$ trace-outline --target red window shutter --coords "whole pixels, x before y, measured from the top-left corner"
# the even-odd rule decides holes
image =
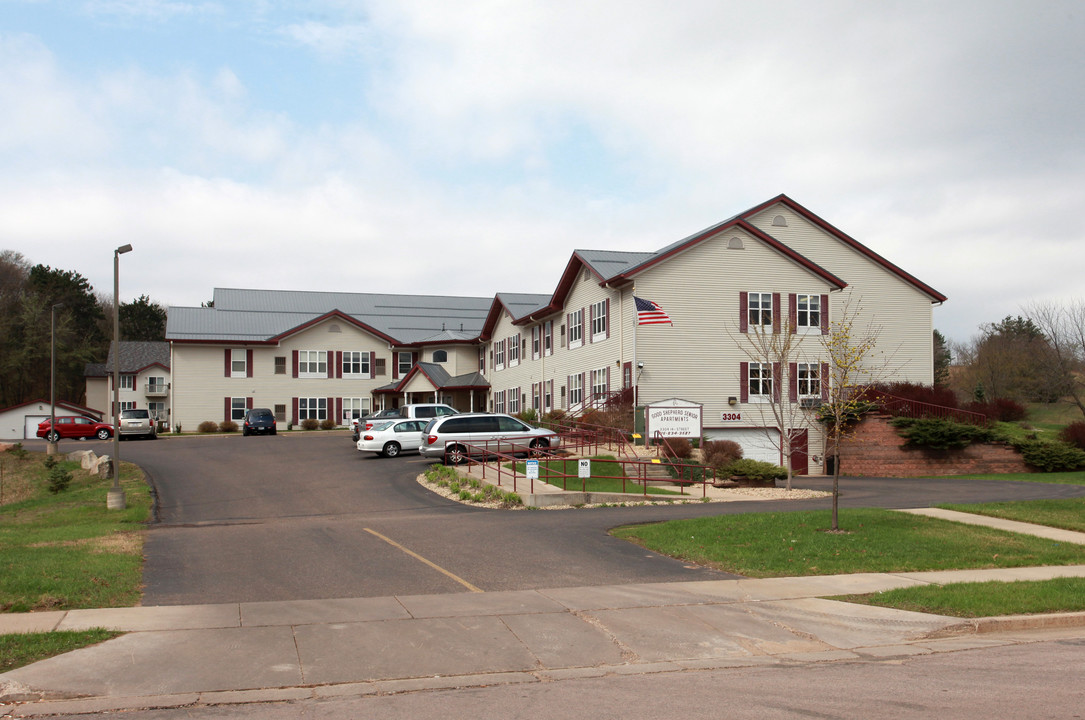
[[[829,311],[829,296],[823,293],[820,297],[820,316],[821,334],[824,335],[828,334],[829,321],[828,317]]]
[[[231,376],[232,360],[232,353],[231,349],[227,348],[224,352],[225,364],[224,373],[224,377],[228,378]]]
[[[335,377],[335,362],[336,352],[332,350],[328,350],[326,353],[326,377],[330,379]]]
[[[609,365],[606,368],[606,391],[609,395],[611,384],[611,369]]]
[[[781,327],[780,318],[781,300],[780,293],[772,293],[772,311],[773,333],[779,333]]]
[[[829,367],[828,363],[820,363],[820,370],[819,381],[821,389],[821,398],[823,402],[828,402],[829,398]]]
[[[772,365],[772,381],[773,399],[775,402],[779,402],[781,398],[781,391],[780,387],[781,379],[781,364],[775,361]]]
[[[797,363],[788,363],[789,385],[789,398],[790,402],[794,403],[798,401],[798,388],[797,367]]]
[[[342,361],[343,353],[340,351],[335,351],[335,377],[340,380],[343,376],[342,365]]]
[[[251,348],[246,350],[246,377],[253,378],[253,351]]]
[[[392,379],[399,379],[399,373],[398,366],[399,368],[398,358],[399,352],[392,352]]]
[[[343,415],[343,400],[341,397],[335,399],[335,419],[337,423]]]
[[[232,402],[231,397],[225,397],[224,422],[231,420],[231,404]]]
[[[604,311],[605,309],[605,322],[606,338],[610,338],[610,300],[608,297],[605,301]],[[609,374],[609,368],[608,371]]]
[[[587,339],[588,343],[593,343],[594,327],[594,318],[595,304],[589,306],[587,324],[588,330]]]
[[[788,296],[788,315],[790,332],[794,334],[797,330],[797,295],[791,292]]]
[[[585,328],[585,323],[587,322],[588,312],[587,308],[582,308],[580,316],[581,338],[583,344],[586,335],[590,328],[591,327]]]
[[[412,366],[418,363],[419,357],[419,353],[417,352],[412,352]]]
[[[334,397],[328,397],[326,400],[327,416],[330,418],[335,407]]]
[[[370,379],[375,379],[375,368],[376,352],[370,352],[370,364],[369,362],[370,368]]]
[[[565,408],[569,410],[572,406],[571,395],[572,385],[571,380],[572,376],[568,374],[567,379],[565,402]]]
[[[741,333],[748,333],[748,321],[749,317],[748,310],[748,292],[742,291],[739,295],[740,308],[739,313],[739,328]]]
[[[299,378],[299,351],[295,350],[292,353],[292,378]],[[295,413],[294,420],[297,421],[297,411],[296,398],[295,400]]]
[[[292,397],[292,424],[297,425],[299,421],[299,401],[297,397]],[[296,357],[296,350],[295,352],[295,359]]]
[[[253,409],[254,404],[254,400],[251,396],[246,399],[246,408],[250,410]]]
[[[740,401],[746,404],[749,400],[749,362],[740,362]]]

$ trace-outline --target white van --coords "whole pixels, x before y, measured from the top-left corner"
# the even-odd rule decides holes
[[[410,419],[432,419],[432,418],[458,414],[457,410],[445,404],[431,403],[423,403],[419,404],[408,404],[400,407],[399,417]]]

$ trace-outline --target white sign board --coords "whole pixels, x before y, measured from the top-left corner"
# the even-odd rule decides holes
[[[539,479],[539,460],[526,460],[526,477],[529,479]]]
[[[700,438],[703,430],[702,405],[675,398],[646,406],[645,426],[647,439],[652,441],[658,437],[669,438]]]
[[[578,478],[591,478],[591,463],[590,459],[580,459],[578,462]]]

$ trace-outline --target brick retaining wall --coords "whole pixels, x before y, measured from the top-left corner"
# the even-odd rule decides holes
[[[866,415],[856,428],[854,433],[841,444],[841,473],[847,475],[903,477],[915,477],[935,475],[1032,472],[1019,453],[1004,444],[973,444],[964,449],[943,451],[905,445],[905,441],[888,422],[889,416]]]

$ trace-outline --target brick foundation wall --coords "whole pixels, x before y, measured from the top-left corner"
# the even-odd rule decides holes
[[[1022,473],[1031,471],[1017,451],[1003,444],[973,444],[963,449],[942,451],[905,445],[905,441],[888,422],[889,416],[867,415],[856,428],[854,433],[841,444],[841,474],[848,475],[899,477],[915,477],[936,475],[996,473]]]

